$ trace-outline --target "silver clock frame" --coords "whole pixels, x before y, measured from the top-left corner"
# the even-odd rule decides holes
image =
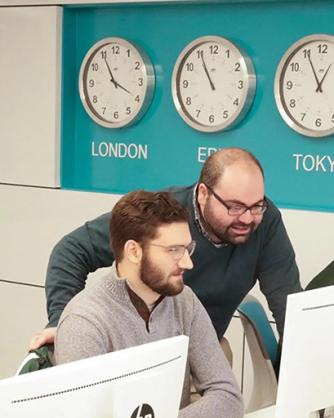
[[[93,121],[102,126],[108,128],[119,128],[128,127],[135,124],[143,117],[151,103],[154,94],[155,84],[155,74],[153,65],[150,59],[144,50],[136,44],[124,38],[118,37],[107,37],[97,42],[89,49],[81,63],[79,78],[79,95],[84,108]],[[130,118],[125,119],[119,122],[110,121],[104,118],[98,113],[95,110],[91,104],[87,91],[87,72],[91,63],[98,51],[107,45],[114,43],[136,50],[142,59],[144,66],[144,75],[146,78],[147,82],[145,94],[142,104],[137,111],[132,114]]]
[[[307,128],[298,122],[290,113],[284,99],[283,88],[282,82],[285,74],[285,71],[295,54],[306,45],[311,42],[318,41],[325,41],[334,44],[334,36],[326,34],[313,34],[301,38],[287,49],[280,61],[276,71],[274,83],[274,94],[277,107],[281,116],[290,128],[299,133],[305,136],[317,138],[322,138],[334,134],[334,125],[333,128],[321,131]]]
[[[256,88],[256,76],[253,62],[246,52],[239,46],[235,43],[224,37],[216,35],[207,35],[195,39],[184,48],[179,55],[175,63],[172,76],[172,97],[177,111],[184,121],[193,128],[199,131],[212,133],[230,129],[242,121],[248,112],[253,102]],[[234,117],[221,124],[215,126],[205,125],[194,119],[187,111],[183,105],[180,96],[180,74],[184,63],[193,50],[208,42],[215,42],[224,44],[224,46],[232,47],[238,50],[241,58],[240,63],[244,76],[244,80],[247,80],[248,87],[244,97],[244,101],[240,107],[240,111],[235,114]]]

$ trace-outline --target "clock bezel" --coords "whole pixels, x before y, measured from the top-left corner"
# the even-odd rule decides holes
[[[98,41],[92,45],[85,55],[80,66],[79,79],[79,93],[81,101],[85,110],[92,120],[101,126],[112,129],[132,126],[136,123],[143,117],[151,103],[153,98],[155,86],[155,74],[154,67],[150,59],[144,49],[133,42],[121,37],[107,37]],[[105,119],[91,106],[89,96],[87,93],[87,74],[89,66],[98,51],[106,45],[115,43],[121,45],[127,48],[135,49],[142,61],[144,70],[143,74],[146,78],[146,88],[143,101],[137,112],[130,117],[116,122]]]
[[[225,37],[217,35],[206,35],[195,39],[185,46],[178,56],[174,66],[172,77],[172,96],[175,107],[178,113],[187,124],[194,129],[202,132],[211,133],[218,132],[231,129],[241,122],[249,111],[254,99],[256,88],[256,75],[254,66],[252,61],[248,54],[238,45]],[[247,82],[248,87],[246,92],[243,96],[243,103],[240,107],[240,110],[234,114],[234,116],[223,122],[218,125],[213,126],[196,121],[185,109],[180,98],[180,76],[183,65],[189,56],[195,49],[204,44],[210,42],[215,42],[220,43],[231,48],[232,47],[236,49],[240,55],[240,60],[243,76],[243,80]]]
[[[319,139],[327,137],[334,133],[334,126],[332,128],[321,131],[306,127],[297,121],[290,112],[285,102],[283,90],[283,80],[285,75],[285,71],[291,61],[298,51],[310,43],[317,41],[323,41],[332,43],[334,47],[334,36],[327,34],[313,34],[302,37],[288,48],[282,57],[277,67],[274,83],[274,95],[277,107],[281,116],[288,126],[295,131],[307,137],[319,138]]]

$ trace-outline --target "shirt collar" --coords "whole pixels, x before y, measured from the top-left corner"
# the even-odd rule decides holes
[[[195,223],[199,232],[213,245],[217,248],[223,247],[228,245],[225,243],[220,243],[218,244],[213,241],[205,229],[201,220],[201,215],[197,200],[198,184],[198,183],[194,186],[193,191],[193,207],[194,213]]]

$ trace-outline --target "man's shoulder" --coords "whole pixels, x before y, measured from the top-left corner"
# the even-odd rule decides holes
[[[260,225],[261,226],[265,228],[269,227],[273,224],[275,224],[278,222],[282,222],[282,218],[281,213],[279,209],[274,203],[273,201],[268,198],[266,198],[266,200],[268,204],[268,208],[263,217],[263,220]]]
[[[179,186],[171,186],[163,190],[170,193],[171,193],[173,197],[177,200],[182,204],[185,205],[189,204],[189,202],[192,202],[193,195],[193,191],[195,186],[195,184],[194,184],[187,186],[183,187]]]

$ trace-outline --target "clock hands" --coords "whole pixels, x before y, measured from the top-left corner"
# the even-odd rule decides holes
[[[132,95],[132,93],[127,89],[116,81],[113,75],[109,65],[105,57],[104,60],[108,69],[108,71],[110,75],[111,79],[110,80],[117,89],[118,87],[127,92],[127,93]]]
[[[113,75],[109,65],[105,57],[104,60],[106,65],[111,78],[110,80],[114,85],[116,89],[118,87]]]
[[[323,83],[328,73],[331,66],[331,64],[330,63],[325,73],[320,81],[319,80],[317,76],[316,72],[310,57],[310,54],[308,54],[308,59],[310,63],[312,70],[314,76],[316,81],[317,87],[315,91],[318,92],[323,93],[322,86]]]
[[[200,54],[202,62],[202,64],[208,79],[210,84],[211,89],[214,90],[215,90],[215,87],[213,83],[207,68],[206,64],[204,60],[203,51],[201,51]]]
[[[326,77],[331,66],[331,65],[330,63],[325,73],[320,81],[320,82],[316,90],[316,92],[323,92],[322,89],[322,85]]]

